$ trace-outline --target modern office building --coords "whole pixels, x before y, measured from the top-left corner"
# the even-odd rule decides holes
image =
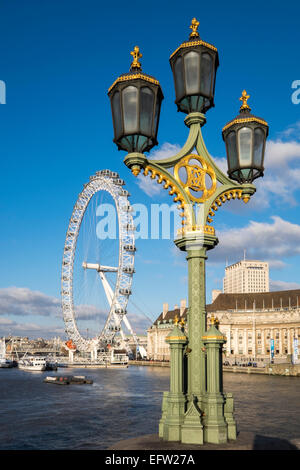
[[[225,268],[225,276],[223,280],[223,291],[225,294],[230,293],[248,293],[269,292],[269,266],[267,262],[265,262],[254,260],[242,260]]]

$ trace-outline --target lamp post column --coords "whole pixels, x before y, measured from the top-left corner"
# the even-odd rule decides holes
[[[189,300],[188,317],[188,327],[187,370],[188,374],[187,387],[187,410],[182,428],[182,432],[181,441],[184,443],[203,444],[203,428],[202,423],[203,401],[206,391],[206,361],[204,348],[204,344],[202,338],[206,330],[206,303],[205,280],[205,262],[207,258],[206,253],[208,249],[212,249],[219,241],[215,236],[202,233],[196,232],[175,241],[175,244],[182,250],[187,251],[188,271],[188,296]]]
[[[211,321],[211,326],[202,339],[204,342],[207,353],[207,392],[204,400],[205,404],[204,427],[204,436],[205,442],[219,444],[227,442],[228,436],[228,425],[224,413],[225,398],[223,393],[222,374],[222,347],[226,340],[218,329],[213,317]],[[232,418],[233,408],[231,411],[232,405],[227,410],[228,418]],[[230,419],[230,426],[235,429],[234,419]],[[231,398],[232,396],[227,397]]]
[[[205,354],[203,350],[203,344],[202,337],[206,329],[206,315],[205,276],[206,248],[191,248],[187,251],[188,271],[188,289],[189,307],[188,314],[189,336],[189,348],[190,352],[188,356],[188,397],[190,402],[193,395],[197,398],[199,407],[201,408],[201,401],[206,389],[205,358]]]
[[[163,405],[162,409],[163,413],[159,425],[159,434],[164,440],[171,441],[181,441],[181,427],[183,423],[186,403],[186,397],[184,391],[184,377],[183,362],[184,348],[187,342],[187,338],[185,335],[183,325],[181,329],[178,324],[178,320],[176,317],[175,325],[170,334],[166,337],[166,341],[170,346],[170,391],[164,394]]]

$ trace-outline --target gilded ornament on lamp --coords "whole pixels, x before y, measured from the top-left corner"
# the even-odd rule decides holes
[[[246,90],[243,90],[242,95],[239,99],[243,104],[241,105],[240,110],[247,110],[251,111],[251,109],[247,103],[247,102],[250,97],[250,95],[247,95],[247,94]]]
[[[244,203],[246,203],[250,200],[250,196],[246,194],[242,195],[243,191],[240,189],[234,189],[225,192],[218,196],[211,205],[209,210],[208,213],[207,222],[210,223],[212,222],[212,218],[210,218],[215,216],[215,211],[217,211],[220,206],[228,200],[235,199],[242,199]]]
[[[217,52],[217,48],[214,46],[200,39],[197,41],[188,41],[183,43],[171,54],[170,59],[181,49],[188,48],[192,46],[204,46],[216,52]]]
[[[157,181],[158,185],[164,183],[163,186],[164,189],[169,189],[169,193],[171,196],[175,196],[173,200],[180,203],[177,208],[182,211],[179,215],[183,218],[182,225],[185,225],[186,223],[190,223],[190,218],[191,216],[189,212],[186,208],[185,199],[180,188],[177,183],[168,178],[169,177],[157,169],[152,167],[151,165],[147,165],[144,171],[144,176],[148,176],[150,171],[150,177],[155,180],[158,176]],[[170,177],[171,179],[171,174]]]
[[[222,130],[223,132],[230,127],[231,127],[235,124],[247,123],[252,122],[256,122],[263,125],[268,126],[268,124],[265,120],[255,117],[251,117],[247,118],[243,118],[243,119],[238,118],[232,121],[225,126],[224,126]]]
[[[130,53],[133,57],[133,61],[130,68],[131,70],[134,69],[140,69],[141,67],[141,63],[140,65],[139,59],[142,58],[142,53],[141,55],[140,50],[138,46],[135,46],[133,51],[130,52]]]
[[[133,166],[131,169],[132,174],[137,177],[140,173],[140,167],[138,166]]]
[[[179,182],[184,189],[190,199],[195,202],[201,203],[205,201],[211,197],[214,193],[216,189],[217,183],[216,175],[214,169],[208,164],[204,158],[198,155],[191,154],[181,159],[175,166],[174,169],[174,175],[175,179]],[[187,175],[186,183],[182,181],[179,175],[179,171],[181,168],[185,168]],[[211,187],[208,189],[206,185],[206,174],[210,177],[212,182]],[[202,194],[197,197],[195,195],[191,194],[190,190],[192,190],[195,192],[201,192]],[[195,160],[201,164],[196,163],[190,163],[191,160]]]
[[[190,226],[192,225],[187,225],[181,229],[180,228],[177,232],[177,237],[178,237],[193,233],[198,233],[210,235],[214,236],[215,235],[215,231],[214,227],[207,225],[196,225]]]
[[[118,77],[108,90],[109,93],[114,87],[117,83],[126,81],[130,80],[141,79],[147,81],[156,85],[159,85],[159,81],[149,76],[142,73],[138,73],[134,74],[129,74]]]
[[[196,18],[193,18],[190,27],[191,30],[192,28],[192,32],[190,34],[190,39],[194,38],[195,37],[199,37],[199,32],[197,31],[200,23],[199,22]]]

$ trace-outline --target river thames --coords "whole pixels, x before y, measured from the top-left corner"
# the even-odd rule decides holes
[[[88,450],[107,449],[118,441],[147,434],[158,433],[158,424],[161,414],[162,392],[169,387],[169,368],[131,366],[127,369],[60,369],[56,372],[29,372],[16,369],[0,369],[0,450],[51,450],[66,449]],[[300,377],[269,376],[252,374],[224,373],[224,390],[234,394],[235,404],[235,415],[238,425],[238,431],[249,431],[292,441],[300,441]],[[43,378],[50,375],[86,375],[95,382],[91,385],[77,385],[57,386],[43,382]]]

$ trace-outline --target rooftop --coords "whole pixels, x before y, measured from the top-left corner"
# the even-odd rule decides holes
[[[290,290],[269,292],[257,293],[238,293],[240,294],[230,293],[226,294],[220,293],[212,303],[206,305],[207,313],[230,310],[251,310],[254,308],[258,310],[261,309],[286,309],[300,307],[300,289]],[[185,308],[182,315],[180,317],[180,307],[167,311],[164,316],[162,311],[153,324],[155,325],[159,322],[169,323],[169,319],[173,321],[176,315],[177,315],[179,319],[183,318],[185,321],[187,316],[187,308]]]

